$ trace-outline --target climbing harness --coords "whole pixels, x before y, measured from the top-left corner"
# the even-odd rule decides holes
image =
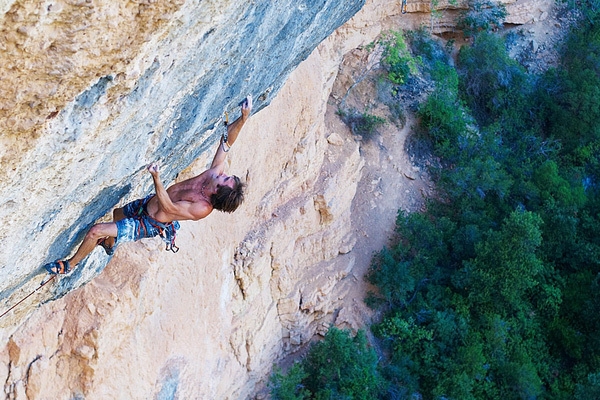
[[[176,230],[173,222],[167,223],[169,224],[164,224],[154,220],[154,221],[146,220],[149,224],[159,231],[159,235],[163,240],[166,244],[166,250],[175,253],[179,252],[179,248],[175,244],[176,234]],[[142,226],[145,232],[147,230],[144,221],[140,217],[140,225],[139,230]]]
[[[148,197],[142,201],[138,210],[133,218],[139,221],[137,232],[138,237],[140,237],[143,229],[144,233],[144,237],[148,237],[148,229],[146,226],[146,222],[148,223],[158,231],[160,236],[166,244],[166,250],[175,253],[179,252],[179,247],[177,247],[175,243],[176,237],[176,229],[173,222],[167,223],[162,223],[150,217],[147,212],[146,207],[150,197]],[[149,218],[142,218],[146,216]]]
[[[401,12],[402,14],[406,14],[407,10],[407,0],[402,0]]]
[[[57,274],[55,274],[50,277],[46,282],[42,281],[42,283],[37,288],[7,310],[3,313],[0,315],[0,319],[14,309],[28,298],[38,291],[40,289],[50,282],[55,278],[56,278]]]

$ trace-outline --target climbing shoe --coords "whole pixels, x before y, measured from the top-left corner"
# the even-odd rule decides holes
[[[53,262],[52,262],[45,265],[44,266],[48,273],[53,274],[66,274],[70,272],[71,268],[68,261],[58,260]]]

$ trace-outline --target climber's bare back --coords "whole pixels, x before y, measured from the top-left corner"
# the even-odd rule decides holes
[[[196,218],[189,219],[196,220],[206,217],[211,212],[213,208],[210,202],[210,197],[204,194],[211,182],[211,170],[207,170],[201,174],[170,186],[167,190],[167,192],[172,202],[180,205],[184,205],[188,208],[194,211],[193,213]],[[181,216],[174,216],[160,209],[158,198],[155,196],[148,202],[147,209],[149,215],[156,220],[163,222],[169,222],[176,219],[181,220]]]

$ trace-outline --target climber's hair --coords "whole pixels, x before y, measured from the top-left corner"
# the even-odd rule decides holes
[[[240,177],[233,176],[235,183],[233,187],[225,186],[219,186],[216,193],[211,195],[211,201],[213,208],[224,212],[231,213],[235,211],[244,200],[244,189],[246,185],[240,181]]]

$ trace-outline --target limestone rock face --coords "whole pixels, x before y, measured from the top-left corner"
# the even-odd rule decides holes
[[[144,166],[157,160],[161,165],[166,183],[215,143],[223,131],[224,112],[229,111],[231,120],[239,116],[238,103],[248,94],[254,94],[257,111],[265,107],[279,90],[292,69],[308,56],[313,48],[361,7],[364,0],[345,1],[327,0],[316,3],[292,1],[273,2],[187,1],[59,1],[24,0],[5,3],[0,28],[0,218],[4,226],[1,233],[0,286],[5,298],[16,292],[37,286],[39,266],[69,253],[82,238],[82,233],[117,204],[148,193],[152,187]],[[104,267],[106,262],[92,255],[85,266],[55,287],[53,297],[58,297],[89,280]]]
[[[202,221],[182,223],[176,255],[165,251],[160,239],[148,239],[120,246],[110,261],[99,247],[70,276],[57,278],[0,320],[0,377],[7,399],[32,399],[244,399],[259,395],[274,362],[304,345],[317,333],[324,333],[335,320],[352,320],[342,303],[353,277],[355,236],[350,213],[364,163],[357,141],[346,131],[327,125],[324,117],[337,72],[346,52],[372,42],[382,30],[419,27],[428,12],[401,14],[401,1],[371,0],[354,17],[330,34],[362,6],[362,1],[205,1],[0,0],[0,166],[0,220],[5,227],[0,233],[0,313],[37,288],[44,275],[38,266],[72,252],[89,226],[109,213],[113,207],[152,192],[152,182],[144,167],[155,160],[161,164],[165,183],[199,174],[209,164],[223,128],[224,111],[237,118],[239,101],[247,94],[254,94],[256,109],[229,155],[227,170],[248,182],[246,201],[235,214],[214,213]]]

